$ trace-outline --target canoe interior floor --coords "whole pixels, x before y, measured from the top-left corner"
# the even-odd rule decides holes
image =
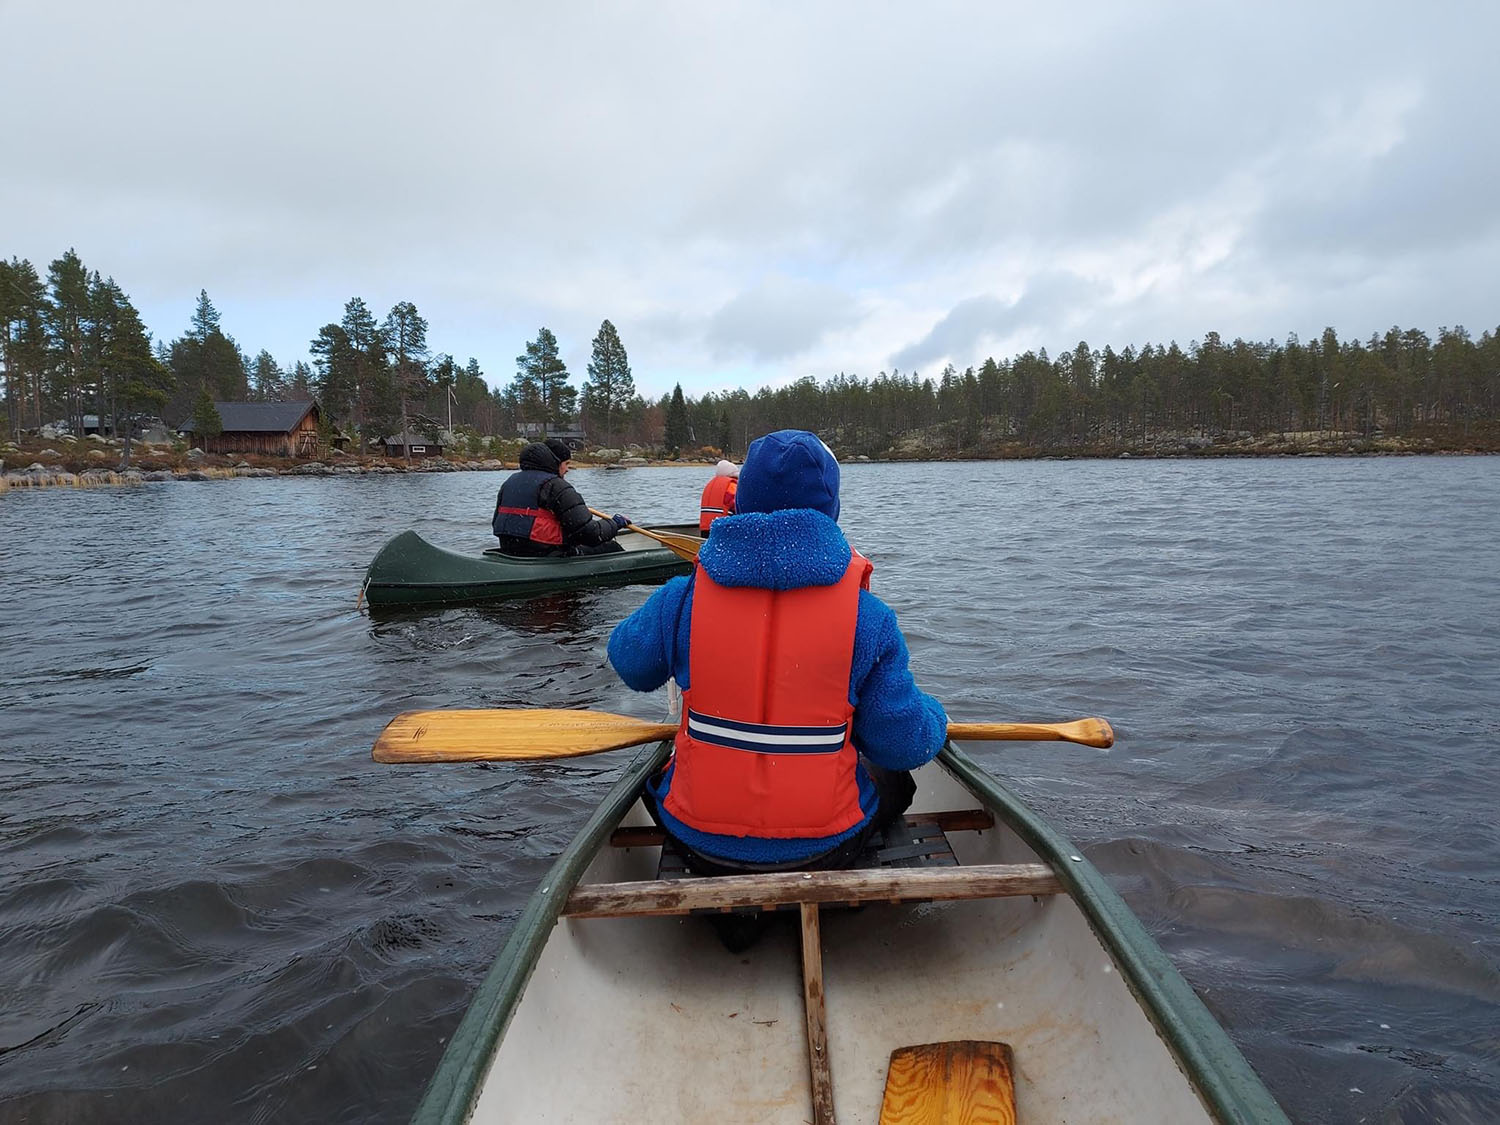
[[[954,1042],[903,1047],[892,1053],[881,1115],[882,1125],[955,1125],[980,1121],[1014,1123],[1014,1093],[1010,1073],[1010,1047],[1003,1043]],[[733,915],[749,917],[779,910],[797,910],[800,915],[801,970],[813,1125],[835,1125],[833,1083],[829,1057],[819,914],[821,909],[858,909],[871,898],[864,896],[847,901],[771,901],[763,904],[696,908],[685,912],[700,915]],[[994,827],[994,819],[985,809],[956,812],[914,814],[898,819],[870,838],[852,870],[960,867],[945,830],[982,830]],[[673,882],[699,879],[675,844],[658,829],[633,827],[618,829],[610,842],[621,847],[660,846],[656,880]],[[731,930],[720,933],[728,949],[736,950]]]

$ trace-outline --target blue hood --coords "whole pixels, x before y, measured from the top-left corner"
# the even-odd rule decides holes
[[[766,513],[790,509],[813,509],[837,522],[839,514],[839,466],[831,451],[814,433],[798,430],[782,430],[761,437],[751,444],[741,470],[735,504],[737,513]]]
[[[784,590],[836,584],[844,575],[851,559],[851,548],[834,520],[816,510],[800,508],[768,513],[750,513],[718,518],[711,524],[709,537],[700,550],[699,559],[709,577],[722,586]]]

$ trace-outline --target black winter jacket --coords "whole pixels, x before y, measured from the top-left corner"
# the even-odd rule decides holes
[[[564,545],[557,547],[509,536],[499,536],[501,549],[507,553],[526,556],[564,555],[573,546],[594,546],[613,540],[619,531],[611,519],[591,517],[587,506],[575,488],[557,474],[561,463],[555,454],[542,443],[531,443],[520,450],[519,463],[521,470],[539,470],[553,475],[540,486],[536,505],[553,513],[562,529]],[[497,497],[497,508],[505,501],[505,486],[504,482]]]

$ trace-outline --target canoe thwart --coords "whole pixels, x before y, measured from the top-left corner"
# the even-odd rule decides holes
[[[811,903],[890,902],[952,900],[1063,893],[1063,886],[1047,864],[1034,863],[940,867],[892,868],[801,872],[779,872],[697,878],[578,885],[569,896],[563,914],[574,917],[673,916],[701,911]]]
[[[964,1040],[901,1047],[891,1053],[879,1125],[1015,1125],[1016,1117],[1011,1048],[1006,1043]]]

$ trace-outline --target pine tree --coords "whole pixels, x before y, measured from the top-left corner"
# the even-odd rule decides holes
[[[57,377],[56,396],[63,401],[68,419],[75,432],[81,434],[83,419],[82,382],[85,362],[84,351],[89,313],[89,274],[75,251],[71,249],[49,265],[48,278],[51,299],[46,306],[52,364]]]
[[[47,365],[46,289],[30,260],[13,258],[8,264],[0,260],[0,359],[5,365],[8,432],[17,438],[28,417],[28,404],[31,424],[38,427],[42,424],[43,378]]]
[[[153,353],[150,337],[129,299],[111,278],[98,285],[95,297],[99,327],[98,364],[116,434],[123,437],[121,468],[129,465],[136,410],[147,407],[159,409],[167,402],[175,383],[170,371]]]
[[[665,413],[665,445],[675,459],[689,440],[688,413],[681,386],[676,384]]]
[[[525,421],[540,421],[547,425],[566,424],[576,413],[577,391],[569,383],[569,373],[559,354],[556,336],[548,329],[542,326],[535,341],[527,343],[525,354],[517,357],[517,375],[511,385]]]
[[[587,367],[589,378],[583,385],[584,414],[592,421],[602,421],[602,430],[606,441],[612,440],[614,415],[634,396],[635,390],[627,354],[612,323],[607,318],[602,324],[593,342],[591,359]]]
[[[353,297],[346,304],[340,326],[346,335],[350,351],[353,420],[357,429],[364,430],[368,414],[389,419],[399,413],[393,381],[389,375],[385,339],[374,316],[361,298]]]
[[[425,398],[428,387],[426,361],[428,350],[426,339],[428,325],[411,302],[400,302],[392,308],[381,328],[381,334],[391,362],[390,368],[396,397],[399,404],[399,424],[404,443],[410,427],[408,400]],[[409,443],[406,456],[410,459]]]

